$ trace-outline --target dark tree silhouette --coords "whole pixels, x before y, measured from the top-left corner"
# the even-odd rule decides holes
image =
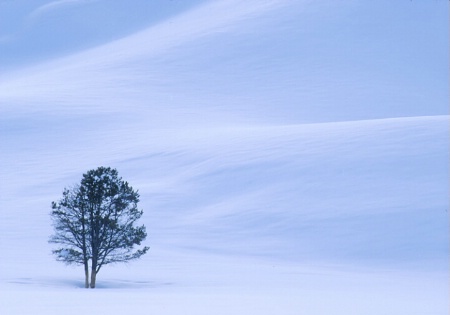
[[[84,265],[85,279],[85,287],[95,288],[96,282],[96,275],[103,266],[111,263],[126,262],[139,258],[147,252],[149,248],[135,249],[147,236],[145,226],[133,226],[144,213],[136,207],[139,200],[139,194],[126,182],[119,177],[116,169],[102,167],[84,173],[81,183],[69,189],[64,189],[62,198],[56,202],[52,202],[52,210],[51,215],[55,232],[50,238],[49,242],[61,245],[58,249],[52,250],[58,260],[70,264],[77,264]],[[89,279],[89,261],[91,265],[91,273]]]

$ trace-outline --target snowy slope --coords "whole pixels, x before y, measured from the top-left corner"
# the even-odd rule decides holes
[[[56,59],[59,45],[52,48],[48,59],[30,67],[27,57],[22,64],[0,74],[0,160],[2,164],[0,187],[0,249],[4,256],[0,264],[0,297],[4,314],[77,314],[93,309],[117,315],[126,309],[161,314],[320,314],[444,314],[448,308],[448,226],[449,192],[448,57],[447,2],[376,1],[346,2],[324,1],[222,1],[192,1],[176,10],[164,1],[157,2],[163,8],[160,18],[147,21],[148,27],[125,37]],[[50,202],[59,198],[63,188],[78,182],[83,172],[101,165],[116,167],[125,180],[140,191],[150,253],[138,262],[101,270],[97,292],[80,290],[81,270],[55,263],[46,240],[52,232],[49,218]],[[76,36],[68,38],[68,48],[88,46]],[[94,10],[88,5],[105,5],[104,1],[87,1],[84,10]],[[129,23],[116,33],[121,36],[133,27]]]

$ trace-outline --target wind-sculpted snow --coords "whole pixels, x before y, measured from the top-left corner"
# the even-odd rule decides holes
[[[131,311],[158,314],[444,314],[448,307],[449,118],[448,113],[448,17],[442,13],[448,1],[376,1],[356,3],[329,1],[223,1],[198,1],[198,6],[155,23],[133,34],[83,51],[0,74],[0,213],[1,249],[0,296],[2,314],[77,314],[89,312],[116,314]],[[82,270],[55,263],[47,237],[51,234],[50,203],[60,198],[63,189],[79,182],[83,173],[99,166],[111,166],[140,193],[141,222],[147,226],[149,254],[128,266],[114,266],[100,271],[96,293],[82,289]],[[56,14],[82,4],[77,2],[58,10],[66,2],[40,2],[41,14]],[[86,4],[107,5],[100,0]]]
[[[374,310],[397,310],[407,302],[413,310],[431,302],[435,311],[444,308],[445,281],[439,281],[447,269],[447,200],[448,116],[288,126],[237,126],[225,129],[153,130],[151,136],[138,132],[141,126],[127,130],[109,129],[109,133],[91,133],[93,147],[36,147],[35,155],[7,164],[9,183],[2,183],[2,191],[7,191],[10,198],[3,198],[1,229],[9,243],[3,242],[6,287],[52,287],[52,293],[77,285],[79,270],[56,265],[52,260],[45,242],[50,232],[48,217],[49,201],[56,199],[62,188],[79,180],[80,171],[90,166],[84,159],[117,167],[131,184],[141,191],[141,206],[145,212],[143,221],[149,232],[150,254],[129,268],[114,267],[103,271],[104,283],[99,288],[138,288],[164,295],[157,309],[162,308],[170,296],[177,302],[185,286],[192,287],[197,296],[203,294],[200,288],[213,287],[211,299],[221,299],[224,295],[237,302],[237,295],[228,295],[220,290],[252,290],[249,300],[271,295],[265,314],[276,305],[293,305],[285,312],[289,314],[302,305],[323,314],[335,307],[346,311],[354,308],[355,281],[364,287],[364,292],[380,303],[386,299],[386,285],[395,298],[391,306],[379,306]],[[321,301],[297,302],[296,294],[303,295],[310,290],[317,290],[333,301],[329,307],[319,307]],[[273,296],[271,290],[287,290],[293,297]],[[371,303],[360,301],[360,308],[369,311]],[[417,295],[423,297],[414,304],[408,300]],[[419,282],[423,290],[407,289]],[[21,306],[10,306],[20,314]],[[258,294],[251,289],[258,282]],[[135,135],[125,141],[123,134]],[[64,305],[51,308],[56,313]],[[101,298],[108,304],[109,295]],[[334,294],[343,288],[346,293]]]
[[[10,73],[2,73],[0,78],[0,97],[2,117],[8,113],[41,113],[66,117],[99,113],[141,113],[150,125],[219,124],[225,122],[293,124],[300,122],[322,122],[448,114],[446,81],[448,77],[447,44],[448,35],[445,12],[435,7],[422,8],[423,4],[404,2],[394,4],[384,0],[385,5],[393,5],[400,16],[390,15],[381,3],[376,7],[330,1],[320,4],[310,1],[224,1],[212,1],[124,38],[86,51]],[[410,14],[415,14],[417,19],[409,19]]]

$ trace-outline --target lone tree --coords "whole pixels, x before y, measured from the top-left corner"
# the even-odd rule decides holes
[[[111,263],[126,262],[139,258],[147,252],[149,248],[135,249],[147,236],[145,226],[134,226],[135,222],[142,216],[143,212],[136,207],[139,200],[139,194],[125,181],[120,178],[116,169],[101,167],[84,173],[80,184],[76,185],[69,189],[64,189],[62,198],[56,202],[52,202],[52,209],[51,216],[53,223],[55,234],[50,237],[49,242],[59,244],[60,248],[53,250],[57,260],[70,264],[84,265],[85,277],[85,288],[95,288],[96,282],[96,275],[103,266]],[[91,265],[91,274],[89,280],[89,261]]]

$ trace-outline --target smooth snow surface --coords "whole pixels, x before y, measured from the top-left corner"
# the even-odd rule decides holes
[[[330,1],[244,0],[136,1],[135,8],[120,0],[114,1],[46,1],[0,2],[0,90],[0,252],[0,314],[121,314],[126,313],[171,314],[248,314],[443,315],[449,312],[449,224],[448,1]],[[97,290],[84,290],[82,267],[67,267],[55,261],[47,240],[52,231],[49,215],[51,202],[60,198],[63,189],[80,181],[82,173],[102,165],[117,168],[121,176],[140,192],[150,252],[140,260],[126,265],[107,266],[99,273]]]

